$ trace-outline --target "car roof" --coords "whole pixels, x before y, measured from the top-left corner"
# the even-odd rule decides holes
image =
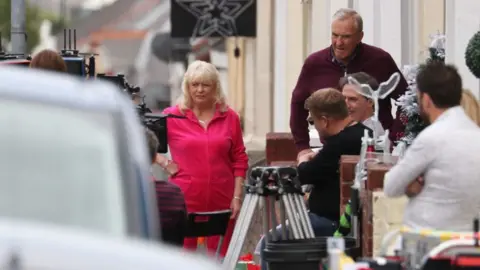
[[[108,83],[97,80],[85,80],[80,77],[35,69],[27,69],[20,67],[8,65],[0,65],[0,98],[8,98],[22,100],[28,100],[47,103],[53,103],[70,107],[115,111],[121,110],[122,107],[132,107],[131,102],[124,93]]]
[[[5,99],[20,100],[44,103],[55,106],[60,106],[79,109],[87,111],[103,111],[114,114],[119,115],[123,123],[117,127],[124,133],[130,146],[129,154],[137,164],[141,173],[148,172],[148,167],[150,164],[146,147],[146,141],[141,124],[134,106],[130,98],[110,83],[99,80],[91,80],[87,81],[79,77],[64,73],[59,73],[8,65],[0,65],[0,100]]]
[[[4,264],[14,258],[19,269],[81,270],[88,269],[108,269],[123,270],[140,269],[144,270],[173,269],[186,269],[211,270],[220,269],[220,265],[202,256],[187,253],[181,250],[163,244],[130,239],[114,238],[70,228],[4,218],[0,218],[0,260]]]

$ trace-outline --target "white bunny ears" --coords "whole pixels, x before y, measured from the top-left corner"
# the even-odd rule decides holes
[[[356,90],[362,95],[370,99],[374,99],[376,97],[383,99],[387,97],[397,86],[400,81],[400,73],[396,72],[385,82],[383,82],[380,84],[378,89],[373,89],[367,84],[363,84],[359,83],[356,79],[350,76],[348,80],[350,84],[357,85],[359,89]]]
[[[394,91],[400,81],[401,77],[400,73],[396,72],[397,73],[392,74],[390,78],[385,82],[380,83],[378,89],[373,89],[367,84],[361,84],[354,78],[349,75],[348,80],[349,84],[356,85],[357,87],[357,92],[362,95],[374,101],[374,119],[378,122],[378,111],[379,107],[378,100],[380,99],[384,99],[388,97],[390,93]]]

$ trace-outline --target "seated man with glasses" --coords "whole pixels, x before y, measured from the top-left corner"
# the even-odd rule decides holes
[[[340,187],[339,164],[341,155],[359,155],[361,147],[361,140],[364,134],[364,130],[368,130],[372,134],[372,130],[360,123],[355,121],[350,118],[345,99],[341,92],[332,88],[316,90],[306,101],[305,106],[310,113],[309,122],[313,124],[323,140],[323,148],[317,153],[310,152],[299,157],[298,171],[299,179],[302,185],[312,185],[313,188],[308,199],[308,204],[310,209],[309,216],[316,237],[320,237],[333,236],[340,218]],[[263,239],[259,247],[262,256],[264,244]]]
[[[312,222],[312,226],[316,236],[332,236],[336,229],[336,225],[340,218],[340,185],[339,166],[341,155],[356,155],[360,154],[361,142],[365,129],[372,131],[361,123],[354,120],[350,117],[344,97],[341,92],[332,88],[319,90],[313,93],[306,101],[305,107],[311,113],[308,121],[312,123],[324,141],[323,148],[317,153],[309,153],[299,157],[298,172],[300,181],[302,185],[312,185],[313,187],[308,200],[310,211],[309,215]]]

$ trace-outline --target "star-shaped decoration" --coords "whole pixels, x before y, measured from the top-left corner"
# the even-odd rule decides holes
[[[177,4],[197,18],[197,22],[194,28],[192,35],[193,38],[198,37],[207,37],[215,33],[217,33],[224,37],[233,36],[237,35],[236,20],[242,13],[254,3],[254,0],[174,0]]]

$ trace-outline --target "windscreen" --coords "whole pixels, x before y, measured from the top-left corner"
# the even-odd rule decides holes
[[[113,116],[105,112],[91,112],[23,101],[0,100],[2,111],[0,115],[0,216],[24,219],[77,227],[123,236],[126,232],[122,184]]]

